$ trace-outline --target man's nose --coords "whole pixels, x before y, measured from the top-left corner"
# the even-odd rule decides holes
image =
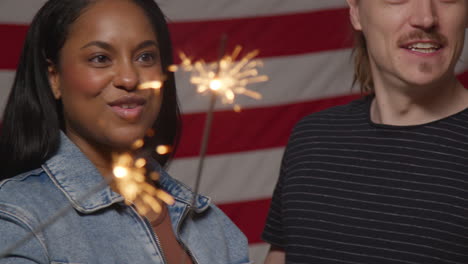
[[[410,21],[411,26],[424,30],[428,30],[438,26],[438,11],[433,0],[414,0],[414,4],[411,6]]]

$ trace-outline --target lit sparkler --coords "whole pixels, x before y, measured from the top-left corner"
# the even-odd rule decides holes
[[[168,145],[158,145],[155,150],[159,155],[165,155],[170,153],[171,151],[172,153],[172,147]]]
[[[191,72],[191,77],[190,82],[197,87],[197,92],[205,94],[210,92],[215,93],[221,98],[222,103],[227,104],[233,104],[237,95],[244,95],[256,99],[261,99],[262,97],[260,93],[247,89],[246,86],[255,83],[264,82],[268,80],[267,75],[259,75],[257,68],[263,66],[262,62],[258,60],[252,60],[259,54],[258,50],[250,52],[238,61],[236,61],[239,55],[242,50],[242,46],[236,46],[233,52],[229,55],[224,55],[219,61],[212,63],[206,63],[202,60],[192,62],[192,60],[183,53],[180,54],[181,62],[181,69],[187,72]],[[178,67],[173,65],[168,70],[176,71]],[[234,108],[239,109],[238,104]]]
[[[237,60],[242,50],[242,46],[236,46],[230,55],[226,55],[224,50],[226,42],[226,37],[223,37],[221,41],[219,60],[213,63],[206,63],[202,60],[192,62],[191,58],[187,57],[184,53],[180,53],[181,63],[180,67],[183,71],[191,73],[190,82],[196,86],[198,93],[207,94],[211,94],[210,104],[207,113],[200,151],[200,156],[194,190],[194,194],[192,202],[192,207],[194,205],[199,186],[210,133],[214,109],[216,103],[217,97],[221,97],[221,102],[225,104],[233,104],[237,95],[244,95],[256,99],[261,99],[262,97],[260,93],[247,89],[247,85],[255,83],[264,82],[268,80],[267,75],[259,75],[257,68],[264,65],[258,60],[253,59],[259,54],[258,50],[250,52],[239,60]],[[177,71],[178,67],[174,65],[169,67],[169,71]],[[239,112],[241,107],[234,104],[234,111]]]
[[[114,180],[115,186],[120,194],[126,199],[125,201],[128,205],[135,204],[138,212],[142,215],[146,215],[151,211],[157,214],[161,213],[161,201],[167,204],[174,204],[174,199],[170,195],[162,190],[158,189],[151,184],[147,182],[145,175],[146,175],[146,171],[145,167],[146,163],[146,159],[140,158],[135,160],[128,152],[123,154],[115,155],[114,160],[113,172],[115,177]],[[153,173],[151,176],[151,180],[157,180],[159,175]]]
[[[158,91],[159,91],[162,86],[162,82],[158,80],[154,81],[151,81],[145,82],[139,85],[138,88],[139,89],[154,89]]]
[[[192,62],[191,58],[187,57],[184,53],[180,53],[181,63],[180,67],[183,71],[191,73],[190,82],[197,87],[197,92],[203,94],[211,94],[210,104],[207,113],[200,150],[200,156],[191,205],[191,214],[193,214],[196,198],[198,194],[209,137],[212,123],[214,108],[218,96],[221,98],[221,102],[225,104],[233,104],[237,95],[244,95],[256,99],[261,99],[262,97],[260,93],[247,89],[246,86],[255,83],[264,82],[268,80],[268,76],[264,75],[259,75],[257,68],[264,65],[258,60],[252,60],[259,54],[258,50],[250,52],[245,56],[237,61],[238,56],[242,50],[241,46],[236,46],[230,55],[225,54],[226,37],[222,36],[218,62],[206,63],[202,60]],[[179,67],[173,65],[169,67],[169,71],[177,71]],[[233,108],[235,112],[240,112],[240,106],[236,104]],[[182,263],[186,262],[184,257]]]

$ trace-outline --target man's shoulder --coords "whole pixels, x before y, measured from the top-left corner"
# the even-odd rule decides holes
[[[348,123],[356,121],[361,121],[367,118],[368,114],[369,97],[363,97],[341,105],[337,105],[318,112],[313,113],[306,116],[299,121],[296,125],[296,129],[298,129],[302,126],[311,124],[334,125],[342,123]]]

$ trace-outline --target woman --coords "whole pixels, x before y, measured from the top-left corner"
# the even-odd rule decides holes
[[[172,54],[168,30],[163,14],[153,0],[49,0],[36,15],[29,29],[12,90],[5,111],[0,140],[0,158],[3,162],[0,171],[0,255],[10,246],[46,222],[61,209],[70,205],[74,208],[40,232],[36,232],[6,257],[0,259],[0,263],[183,263],[237,263],[248,263],[246,239],[227,217],[204,196],[197,197],[193,215],[188,213],[192,198],[190,190],[170,177],[159,165],[165,166],[168,156],[156,156],[148,159],[148,168],[160,172],[159,186],[174,197],[175,203],[166,207],[151,223],[131,206],[126,205],[123,198],[109,186],[94,192],[90,191],[112,177],[112,154],[131,151],[134,141],[146,137],[142,154],[160,144],[176,146],[179,127],[179,115],[173,74],[168,71]],[[160,94],[150,89],[138,89],[141,83],[164,79]],[[154,131],[154,137],[145,136],[148,131]]]

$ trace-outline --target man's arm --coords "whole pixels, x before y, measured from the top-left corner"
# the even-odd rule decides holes
[[[272,245],[271,245],[268,253],[265,260],[264,264],[284,264],[285,262],[285,253],[283,249],[279,247]]]

